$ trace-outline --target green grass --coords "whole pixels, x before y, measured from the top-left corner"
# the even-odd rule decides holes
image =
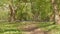
[[[13,24],[7,23],[9,22],[1,22],[0,25],[0,33],[2,34],[6,34],[4,33],[9,34],[21,34],[21,31],[17,29],[18,23],[16,25],[15,23]]]
[[[7,22],[0,22],[0,34],[21,34],[21,32],[23,32],[21,28],[19,31],[18,27],[24,27],[22,26],[29,24],[27,25],[32,24],[36,24],[36,26],[44,30],[44,31],[48,31],[48,33],[55,34],[60,34],[60,25],[56,25],[52,23],[54,22],[42,22],[36,23],[38,22],[34,23],[29,23],[31,22],[27,23],[29,22],[24,23],[20,22],[22,23],[18,22],[20,23],[16,22],[16,23],[11,22],[13,23]]]

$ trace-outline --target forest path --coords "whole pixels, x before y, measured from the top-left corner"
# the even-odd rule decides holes
[[[18,28],[18,29],[22,29],[24,32],[21,33],[23,34],[47,34],[47,32],[42,30],[41,28],[37,27],[37,24],[35,23],[31,23],[33,24],[27,24],[23,26]]]
[[[21,33],[23,34],[48,34],[48,33],[44,31],[39,28],[35,29],[31,31],[27,31]]]

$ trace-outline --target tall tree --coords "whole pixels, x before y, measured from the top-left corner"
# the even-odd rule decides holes
[[[60,17],[58,7],[57,1],[59,0],[52,0],[52,5],[54,13],[54,20],[56,24],[60,24]]]
[[[14,0],[0,0],[1,2],[0,1],[1,5],[6,4],[8,4],[5,6],[9,5],[9,7],[8,7],[10,11],[10,14],[9,21],[14,21],[15,19],[15,13],[14,2],[13,4]]]
[[[10,20],[8,21],[14,21],[15,19],[15,10],[13,2],[13,0],[10,0],[9,6],[10,12]]]

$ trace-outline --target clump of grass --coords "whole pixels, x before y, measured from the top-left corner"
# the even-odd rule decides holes
[[[37,26],[41,28],[42,27],[47,27],[51,25],[55,25],[53,23],[55,22],[41,22],[43,23],[38,23]]]

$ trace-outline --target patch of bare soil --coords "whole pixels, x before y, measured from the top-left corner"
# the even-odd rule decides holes
[[[44,31],[39,28],[32,31],[28,31],[30,32],[27,31],[21,33],[23,34],[46,34],[48,33]]]
[[[23,34],[47,34],[47,32],[42,30],[41,28],[37,27],[37,25],[35,24],[28,24],[21,27],[18,27],[19,31],[20,29],[24,31],[26,31],[21,33]]]
[[[44,31],[39,28],[37,29],[36,29],[31,33],[34,34],[44,34]]]
[[[21,27],[22,26],[18,27],[19,31],[20,29],[24,31],[31,31],[38,28],[36,25],[37,24],[28,24],[30,25],[25,25]]]

